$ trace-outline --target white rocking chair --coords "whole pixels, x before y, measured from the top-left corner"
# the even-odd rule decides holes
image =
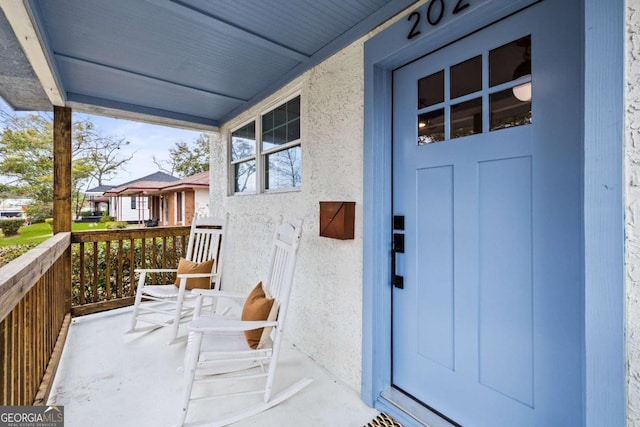
[[[180,323],[188,321],[194,310],[195,295],[188,289],[187,283],[188,279],[198,279],[208,285],[210,289],[220,289],[223,260],[223,248],[227,223],[227,215],[223,218],[205,217],[200,218],[194,217],[189,236],[186,255],[184,259],[192,263],[201,263],[212,260],[211,271],[194,273],[179,273],[177,268],[173,269],[136,269],[135,272],[140,274],[129,333],[147,331],[169,326],[172,328],[171,342],[175,342],[177,337]],[[147,274],[158,273],[173,273],[177,273],[176,285],[145,284]],[[144,322],[147,326],[137,328],[137,322]],[[197,264],[189,264],[192,268]],[[182,261],[184,266],[189,263]]]
[[[184,387],[178,419],[178,426],[183,426],[187,415],[190,401],[235,397],[257,394],[263,395],[262,401],[249,408],[208,421],[207,425],[224,426],[241,420],[271,408],[292,396],[311,383],[311,379],[305,378],[273,397],[272,393],[294,272],[296,254],[301,234],[302,221],[295,225],[279,223],[276,228],[268,275],[262,283],[266,299],[273,298],[273,305],[267,320],[242,320],[229,315],[200,314],[199,305],[205,297],[222,298],[244,298],[248,295],[217,291],[193,290],[199,295],[193,321],[189,323],[189,333],[184,365]],[[212,388],[217,389],[219,384],[220,393],[192,398],[193,385],[197,383],[214,383]],[[244,332],[264,328],[262,334],[258,331],[260,342],[255,349],[250,347]],[[234,391],[234,383],[246,385],[241,391]],[[247,303],[245,303],[242,318],[246,318]],[[250,295],[255,296],[255,289]],[[249,301],[256,300],[250,296]]]

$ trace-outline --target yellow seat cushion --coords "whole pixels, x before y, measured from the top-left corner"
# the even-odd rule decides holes
[[[180,257],[177,274],[194,274],[211,273],[212,271],[215,260],[213,259],[199,263],[186,260],[186,259]],[[211,286],[211,277],[203,277],[199,278],[187,278],[186,289],[190,290],[198,288],[203,289],[209,289]],[[174,283],[175,286],[180,287],[180,279],[177,277]]]
[[[241,316],[241,320],[246,321],[263,321],[268,319],[274,302],[273,298],[267,298],[260,282],[254,288],[250,293],[244,304]],[[257,349],[260,343],[264,328],[249,330],[244,332],[249,346],[253,349]]]

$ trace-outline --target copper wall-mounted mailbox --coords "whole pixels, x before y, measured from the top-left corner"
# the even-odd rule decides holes
[[[355,202],[338,201],[324,202],[320,201],[320,236],[343,240],[354,239],[355,206]]]

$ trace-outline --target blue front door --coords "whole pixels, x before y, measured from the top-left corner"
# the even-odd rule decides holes
[[[398,250],[404,238],[404,252],[395,254],[396,285],[392,297],[392,386],[457,424],[476,427],[517,426],[581,426],[583,415],[583,295],[581,271],[581,111],[579,39],[568,35],[577,18],[570,2],[544,1],[393,71],[393,215],[404,217],[404,230],[396,223]],[[545,24],[545,15],[567,13],[567,25],[552,27]]]

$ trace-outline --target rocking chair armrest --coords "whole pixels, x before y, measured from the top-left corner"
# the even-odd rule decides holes
[[[134,269],[135,274],[136,273],[164,273],[177,272],[177,268],[162,268],[158,269]]]
[[[201,317],[193,320],[188,324],[189,331],[194,332],[236,332],[252,330],[268,327],[273,327],[277,325],[278,321],[244,321],[237,319],[209,319],[205,317]]]
[[[175,276],[179,279],[184,278],[193,278],[212,277],[217,276],[217,273],[180,273]]]
[[[193,295],[201,295],[204,297],[216,297],[234,299],[241,299],[243,300],[247,298],[247,294],[216,290],[214,289],[193,289],[192,292]]]

